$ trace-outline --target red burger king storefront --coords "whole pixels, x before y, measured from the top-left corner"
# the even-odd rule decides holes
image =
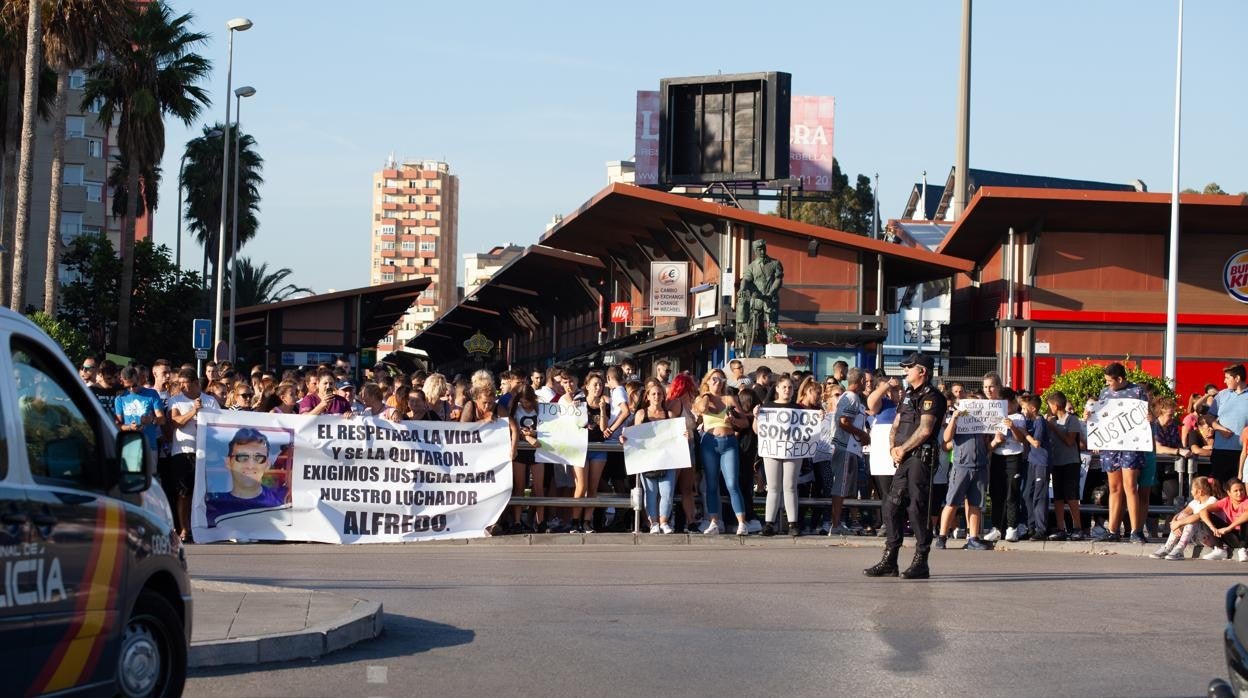
[[[1090,360],[1100,363],[1125,359],[1154,374],[1162,374],[1171,198],[1168,193],[1086,191],[984,187],[977,194],[938,252],[974,262],[972,273],[955,275],[951,315],[951,354],[997,356],[1004,378],[1012,384],[1042,391],[1056,375]],[[1178,289],[1177,390],[1181,396],[1202,390],[1206,383],[1221,384],[1223,366],[1248,361],[1248,196],[1181,195]]]

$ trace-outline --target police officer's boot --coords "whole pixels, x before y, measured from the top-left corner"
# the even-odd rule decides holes
[[[928,579],[930,576],[930,571],[927,563],[928,553],[916,551],[915,555],[910,566],[905,571],[901,572],[901,576],[906,579]]]
[[[873,566],[863,570],[864,575],[871,577],[897,577],[899,572],[897,563],[899,551],[897,548],[888,548],[886,547],[881,561]]]

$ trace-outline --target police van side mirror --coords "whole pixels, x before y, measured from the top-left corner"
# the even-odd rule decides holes
[[[147,458],[147,443],[142,432],[123,432],[118,434],[117,446],[120,471],[118,485],[121,492],[125,494],[138,494],[150,488],[152,478],[146,466]]]

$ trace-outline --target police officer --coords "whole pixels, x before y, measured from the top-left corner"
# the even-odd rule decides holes
[[[934,362],[933,358],[916,351],[899,365],[905,369],[905,394],[892,430],[890,454],[897,468],[889,491],[884,498],[882,515],[887,527],[886,545],[882,561],[864,571],[865,575],[872,577],[898,576],[898,555],[901,548],[904,517],[908,514],[911,527],[916,539],[916,551],[912,564],[900,575],[907,579],[924,579],[930,576],[927,560],[932,538],[929,518],[931,477],[937,455],[939,426],[946,410],[946,398],[931,385]]]

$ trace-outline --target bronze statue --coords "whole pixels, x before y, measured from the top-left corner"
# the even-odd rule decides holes
[[[768,256],[765,241],[756,239],[752,244],[754,259],[744,270],[737,295],[736,314],[736,335],[735,344],[737,356],[744,358],[748,356],[758,330],[763,328],[766,337],[770,337],[778,322],[779,293],[783,280],[783,266],[779,261]]]

